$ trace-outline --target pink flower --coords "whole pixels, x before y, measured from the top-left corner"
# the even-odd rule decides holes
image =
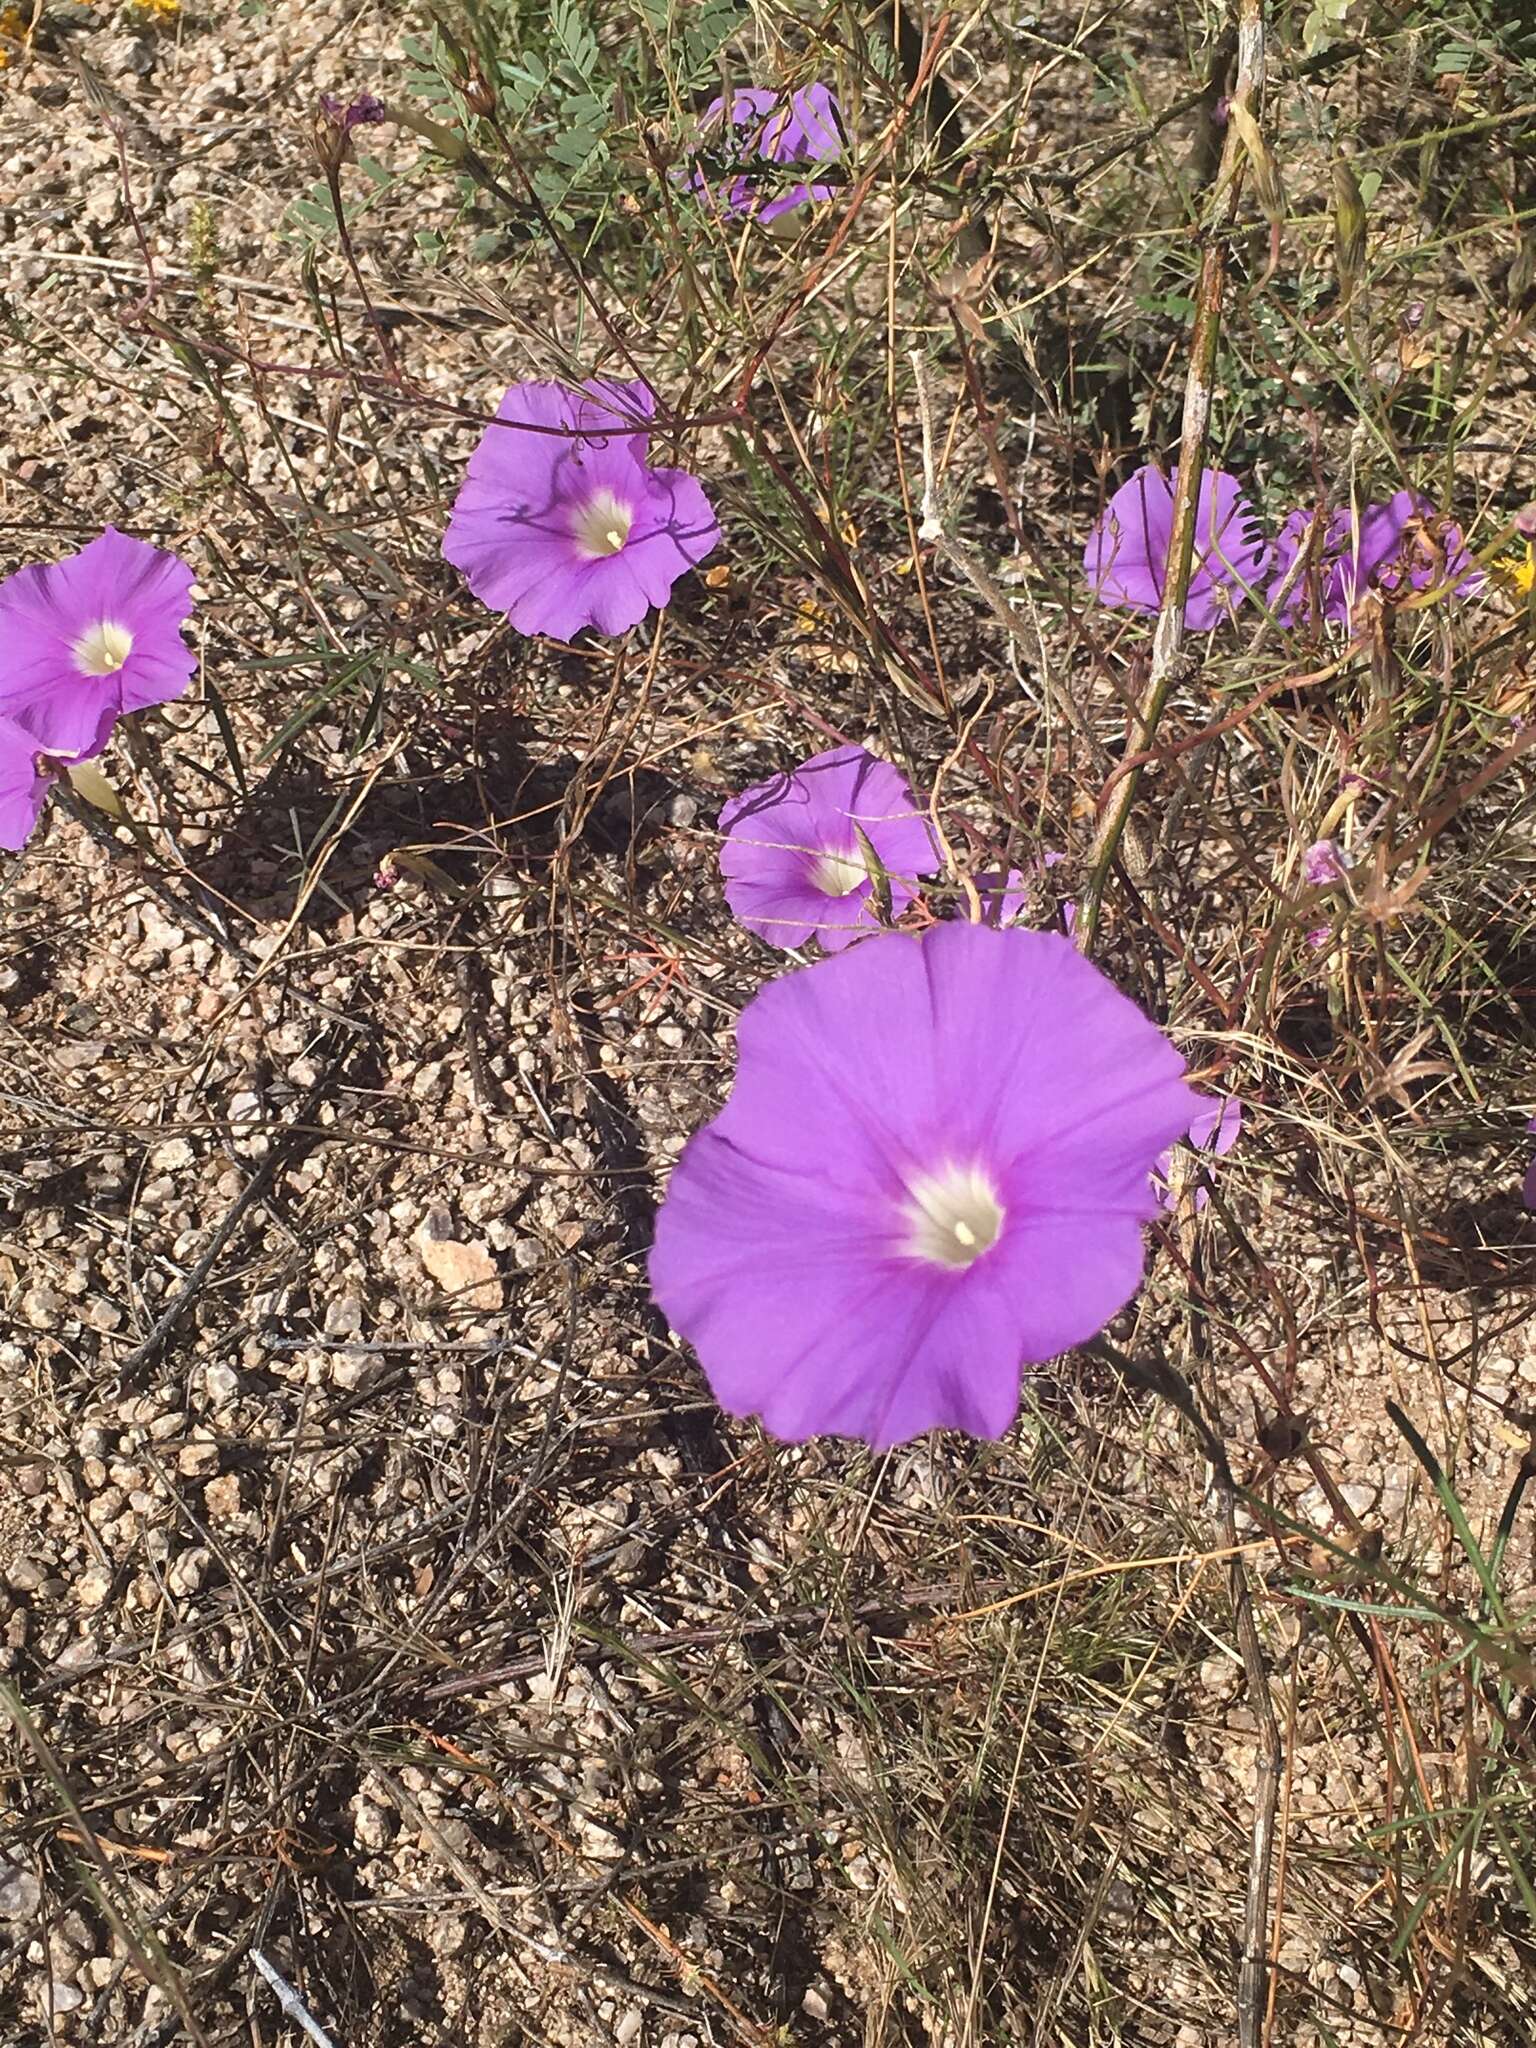
[[[1084,572],[1095,595],[1106,605],[1148,613],[1159,612],[1167,579],[1177,467],[1166,478],[1147,464],[1114,494],[1089,539],[1084,554]],[[1212,631],[1241,604],[1264,573],[1270,552],[1257,527],[1256,515],[1237,478],[1224,472],[1205,470],[1199,482],[1193,564],[1186,597],[1185,623],[1191,631]]]
[[[707,171],[701,163],[686,180],[686,187],[726,213],[750,215],[765,225],[797,207],[831,197],[837,189],[833,184],[796,182],[786,187],[769,177],[734,168],[741,160],[754,158],[773,166],[828,161],[840,156],[844,148],[837,100],[827,86],[816,83],[785,96],[768,88],[742,87],[731,96],[728,113],[724,95],[713,100],[702,116],[700,136],[704,152],[724,160],[719,176]]]
[[[13,719],[0,714],[0,848],[19,852],[34,829],[54,774],[41,765],[37,740]]]
[[[878,929],[876,883],[865,848],[884,871],[894,916],[916,898],[916,877],[935,872],[940,864],[931,831],[905,778],[894,767],[855,745],[818,754],[787,774],[743,792],[725,805],[719,820],[724,837],[720,859],[727,903],[740,922],[774,947],[795,948],[816,937],[827,952],[840,950],[861,935]]]
[[[1459,527],[1436,516],[1426,499],[1404,489],[1385,502],[1334,512],[1327,521],[1312,567],[1302,573],[1278,614],[1284,624],[1295,624],[1311,614],[1311,579],[1316,575],[1323,619],[1347,625],[1360,598],[1373,586],[1390,595],[1427,589],[1450,580],[1458,595],[1477,589],[1484,579],[1467,552]],[[1315,519],[1309,511],[1299,509],[1288,516],[1277,541],[1269,602],[1274,605],[1298,552],[1306,544]]]
[[[1243,1104],[1238,1097],[1224,1098],[1196,1097],[1202,1105],[1192,1119],[1186,1134],[1186,1142],[1197,1151],[1207,1151],[1214,1157],[1222,1157],[1236,1145],[1243,1123]],[[1161,1184],[1157,1192],[1157,1200],[1166,1210],[1174,1207],[1171,1191],[1167,1184],[1173,1157],[1171,1148],[1161,1154],[1153,1171]],[[1203,1186],[1196,1186],[1193,1207],[1198,1212],[1208,1205],[1208,1192]]]
[[[1303,856],[1303,874],[1307,885],[1317,887],[1331,886],[1344,880],[1349,861],[1337,843],[1329,838],[1315,842],[1307,848]]]
[[[639,623],[652,607],[665,607],[675,582],[719,543],[720,530],[702,487],[689,472],[649,466],[647,426],[655,408],[655,394],[643,384],[592,380],[574,392],[554,383],[526,382],[510,388],[470,461],[441,545],[445,558],[463,571],[473,593],[521,632],[568,639],[585,626],[616,635]]]
[[[191,611],[193,572],[181,558],[109,527],[82,551],[57,563],[24,567],[0,585],[0,710],[32,734],[42,752],[86,759],[103,749],[118,716],[182,696],[197,664],[179,629]]]
[[[912,935],[890,933],[768,984],[740,1014],[736,1084],[723,1111],[690,1141],[668,1180],[650,1261],[651,1289],[671,1325],[694,1346],[717,1400],[734,1416],[758,1415],[772,1435],[795,1442],[823,1433],[857,1437],[879,1451],[941,1426],[997,1438],[1016,1416],[1022,1371],[1090,1338],[1139,1288],[1145,1263],[1142,1226],[1156,1212],[1149,1173],[1160,1151],[1186,1129],[1198,1101],[1183,1080],[1183,1061],[1161,1031],[1062,936],[955,921]]]

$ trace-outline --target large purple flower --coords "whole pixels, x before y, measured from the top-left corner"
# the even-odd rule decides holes
[[[1023,1365],[1045,1361],[1094,1335],[1137,1290],[1144,1268],[1141,1225],[1156,1212],[1150,1173],[1160,1151],[1186,1130],[1199,1101],[1182,1080],[1183,1062],[1161,1032],[1062,936],[952,921],[915,936],[893,933],[770,983],[740,1015],[736,1085],[722,1113],[689,1142],[667,1185],[650,1262],[651,1289],[672,1326],[695,1347],[717,1399],[734,1416],[759,1415],[772,1434],[795,1442],[821,1432],[855,1436],[882,1450],[940,1425],[998,1437],[1016,1415]]]
[[[737,90],[728,100],[720,95],[706,109],[701,121],[701,144],[706,152],[725,161],[718,176],[698,166],[686,180],[687,189],[706,198],[721,212],[752,215],[764,225],[803,205],[831,197],[837,188],[832,184],[798,182],[784,189],[735,167],[753,157],[778,165],[829,161],[840,156],[844,148],[837,99],[827,86],[816,83],[785,96],[770,89],[749,87]]]
[[[1279,597],[1298,551],[1307,544],[1315,516],[1303,508],[1289,514],[1276,543],[1274,573],[1268,600],[1284,624],[1294,624],[1312,615],[1314,576],[1322,618],[1347,626],[1360,597],[1373,586],[1390,595],[1425,590],[1451,581],[1458,595],[1477,589],[1483,578],[1466,549],[1460,529],[1452,522],[1437,519],[1426,500],[1405,489],[1385,503],[1371,503],[1355,511],[1337,510],[1329,517],[1313,564],[1308,564],[1282,603]]]
[[[1084,571],[1096,596],[1107,605],[1155,614],[1160,609],[1167,580],[1177,468],[1166,478],[1148,464],[1137,471],[1112,497],[1085,546]],[[1186,596],[1185,625],[1192,631],[1211,631],[1242,602],[1264,573],[1270,551],[1257,527],[1256,515],[1237,478],[1225,472],[1205,470],[1199,484],[1193,565]]]
[[[13,719],[0,714],[0,848],[19,852],[34,829],[53,776],[40,765],[38,741]]]
[[[650,608],[666,606],[675,580],[710,553],[721,533],[701,485],[687,472],[648,466],[648,426],[656,401],[645,384],[592,380],[575,392],[553,383],[527,382],[510,388],[470,462],[442,542],[442,553],[463,572],[474,594],[523,633],[569,638],[586,625],[613,635],[637,624]]]
[[[181,696],[196,668],[196,658],[179,631],[192,608],[193,571],[179,557],[109,527],[82,551],[58,563],[26,566],[0,585],[0,710],[26,729],[46,752],[79,758],[101,751],[118,716]]]
[[[739,921],[770,944],[788,950],[816,937],[827,952],[840,950],[861,934],[877,928],[875,875],[871,873],[866,846],[884,871],[895,915],[916,897],[915,877],[935,872],[940,864],[933,836],[904,777],[892,766],[854,745],[816,755],[793,771],[745,791],[725,804],[718,821],[725,836],[720,855],[727,902]]]

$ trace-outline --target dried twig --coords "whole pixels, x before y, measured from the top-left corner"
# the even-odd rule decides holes
[[[1164,594],[1154,634],[1150,670],[1127,743],[1132,751],[1149,751],[1172,689],[1190,674],[1183,647],[1188,588],[1194,564],[1199,487],[1203,470],[1224,296],[1229,239],[1235,227],[1246,155],[1261,116],[1265,65],[1265,30],[1262,0],[1238,0],[1238,66],[1226,139],[1209,206],[1184,395],[1180,451]],[[1096,837],[1091,871],[1079,898],[1075,936],[1082,952],[1091,952],[1097,935],[1103,892],[1125,830],[1141,775],[1136,769],[1115,785]]]
[[[273,1991],[284,2014],[295,2022],[319,2048],[337,2048],[334,2040],[315,2020],[296,1991],[269,1961],[261,1950],[254,1947],[249,1951],[251,1962]]]

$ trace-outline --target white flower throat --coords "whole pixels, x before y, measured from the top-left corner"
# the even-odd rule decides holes
[[[101,678],[117,673],[126,664],[134,644],[134,636],[129,628],[115,621],[103,618],[88,628],[75,640],[71,652],[76,669],[83,676]]]
[[[825,850],[814,857],[810,873],[811,885],[825,895],[835,898],[846,897],[860,887],[868,878],[865,862],[859,854],[848,854]]]
[[[598,490],[576,513],[572,523],[574,536],[579,550],[590,559],[610,557],[620,552],[628,540],[633,521],[633,510],[608,490]]]
[[[916,1177],[907,1183],[908,1199],[901,1210],[909,1229],[902,1248],[906,1255],[953,1269],[968,1267],[992,1249],[1000,1235],[1007,1215],[992,1181],[980,1168],[948,1165],[935,1174]]]

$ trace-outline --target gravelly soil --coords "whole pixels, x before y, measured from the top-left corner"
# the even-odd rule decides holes
[[[473,612],[434,551],[468,433],[418,415],[392,441],[315,379],[231,380],[220,407],[131,307],[145,277],[118,157],[163,290],[264,358],[313,360],[316,332],[284,206],[314,178],[305,129],[315,94],[383,77],[399,56],[391,10],[319,3],[236,21],[58,8],[36,66],[0,74],[0,234],[14,319],[2,463],[5,566],[77,545],[107,517],[187,551],[200,573],[205,693],[168,708],[107,765],[154,853],[63,807],[4,876],[0,1008],[0,1652],[21,1709],[5,1749],[0,1896],[0,2039],[115,2044],[298,2040],[248,1956],[265,1953],[344,2048],[430,2043],[1127,2042],[1209,2048],[1228,2042],[1259,1730],[1238,1657],[1210,1478],[1178,1421],[1080,1361],[1042,1379],[1005,1444],[924,1443],[877,1464],[841,1445],[783,1450],[724,1420],[646,1299],[641,1272],[659,1173],[728,1085],[732,1017],[768,970],[717,900],[711,827],[721,797],[802,747],[801,701],[854,738],[875,729],[859,648],[792,580],[765,599],[697,581],[629,656],[529,649]],[[1456,1603],[1469,1594],[1446,1520],[1382,1403],[1389,1391],[1447,1461],[1474,1527],[1492,1528],[1530,1440],[1532,1242],[1496,1132],[1411,1167],[1417,1212],[1446,1224],[1411,1240],[1382,1149],[1317,1153],[1301,1091],[1258,1101],[1218,1186],[1265,1279],[1184,1209],[1119,1340],[1160,1337],[1211,1390],[1240,1479],[1295,1525],[1290,1557],[1240,1512],[1286,1746],[1276,2042],[1513,2041],[1531,1958],[1507,1871],[1479,1845],[1460,1929],[1434,1924],[1415,1997],[1385,1951],[1404,1908],[1369,1841],[1403,1817],[1402,1781],[1454,1805],[1461,1707],[1433,1675],[1446,1646],[1361,1624],[1359,1661],[1292,1589],[1297,1573],[1374,1545]],[[453,212],[446,182],[386,195],[359,240],[416,387],[475,410],[578,324],[570,297],[489,312],[460,273],[390,263],[415,217]],[[391,656],[375,702],[343,691],[284,748],[272,739],[353,647]],[[1536,1578],[1528,1515],[1509,1545],[1504,1599],[1528,1614]],[[1233,1258],[1230,1327],[1210,1327],[1209,1260]],[[881,712],[885,743],[938,759],[900,704]],[[946,796],[986,823],[986,780],[959,765]],[[1002,670],[1006,652],[969,620],[969,659]],[[1317,1457],[1277,1433],[1275,1383]],[[1415,1707],[1384,1740],[1383,1700]],[[308,650],[299,674],[252,663]]]

